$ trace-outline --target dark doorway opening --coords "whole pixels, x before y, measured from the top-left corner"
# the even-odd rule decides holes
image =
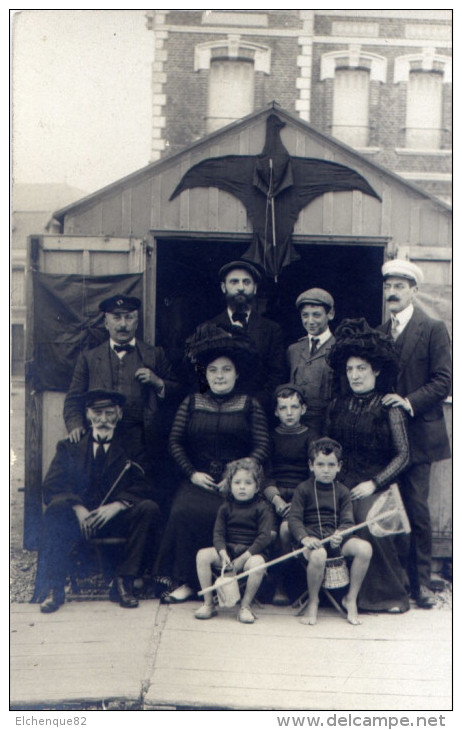
[[[377,326],[382,320],[382,286],[380,270],[384,260],[385,244],[317,243],[296,244],[300,260],[283,269],[277,283],[267,278],[259,287],[259,308],[262,313],[278,322],[282,327],[286,346],[305,335],[294,303],[299,293],[312,287],[320,287],[330,291],[336,303],[333,330],[344,317],[365,317],[371,326]],[[164,347],[173,364],[179,363],[183,356],[184,342],[198,324],[214,316],[224,308],[224,302],[217,273],[224,263],[240,257],[249,246],[249,242],[212,240],[202,241],[191,240],[157,239],[156,342]]]

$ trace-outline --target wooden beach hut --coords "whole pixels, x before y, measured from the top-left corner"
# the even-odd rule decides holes
[[[41,510],[41,483],[58,439],[65,436],[61,407],[78,348],[92,344],[98,313],[93,304],[118,284],[143,297],[143,339],[163,346],[174,364],[181,359],[184,341],[198,323],[216,314],[223,307],[217,274],[221,265],[244,254],[251,244],[254,222],[248,206],[228,191],[214,185],[185,189],[172,200],[171,196],[184,174],[201,161],[230,156],[257,157],[265,148],[268,115],[276,115],[281,122],[280,139],[291,158],[309,158],[341,164],[363,177],[377,197],[357,190],[327,190],[299,211],[290,240],[298,259],[280,269],[277,276],[267,275],[259,293],[259,308],[282,325],[287,345],[303,335],[294,303],[298,293],[315,285],[332,292],[337,306],[334,326],[345,316],[365,316],[373,327],[381,322],[384,311],[380,270],[384,260],[399,256],[415,261],[424,271],[426,280],[418,299],[426,311],[451,325],[451,208],[373,161],[373,152],[362,155],[273,104],[193,143],[182,151],[166,157],[54,213],[53,234],[29,237],[29,253],[26,394],[26,443],[25,548],[36,549]],[[451,549],[451,462],[441,462],[433,467],[431,505],[434,529],[434,557],[449,557]],[[73,350],[63,333],[51,343],[54,326],[65,321],[70,308],[77,313],[72,320]],[[54,353],[68,347],[59,376],[47,371]],[[449,424],[452,403],[444,405]],[[53,301],[58,301],[65,299],[53,314]]]

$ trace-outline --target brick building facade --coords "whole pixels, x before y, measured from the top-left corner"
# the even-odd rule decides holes
[[[274,101],[324,133],[337,137],[373,161],[390,169],[429,193],[447,202],[451,202],[452,113],[452,15],[450,10],[163,10],[147,11],[148,26],[154,33],[154,52],[152,94],[152,161],[183,148],[205,135]]]

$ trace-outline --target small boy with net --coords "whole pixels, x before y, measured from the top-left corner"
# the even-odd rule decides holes
[[[238,573],[263,565],[268,557],[267,551],[272,539],[271,531],[273,523],[273,516],[270,508],[261,493],[264,478],[263,469],[255,459],[248,457],[228,463],[224,478],[224,492],[226,499],[218,511],[213,532],[213,547],[201,549],[197,554],[196,562],[199,581],[202,591],[212,585],[212,567],[219,568],[228,567]],[[261,584],[265,571],[263,567],[248,577],[244,594],[241,600],[238,620],[243,623],[254,623],[255,617],[251,610],[251,604]],[[213,591],[204,594],[204,604],[194,613],[197,619],[209,619],[217,614],[213,599]]]
[[[308,549],[303,554],[307,561],[306,573],[309,597],[306,613],[300,622],[310,625],[316,624],[319,600],[319,593],[324,577],[327,557],[345,556],[352,559],[348,594],[343,598],[342,603],[347,612],[348,620],[353,625],[359,624],[357,605],[357,596],[367,571],[372,554],[372,549],[370,543],[357,537],[349,537],[343,542],[341,531],[354,526],[353,513],[349,489],[335,479],[342,466],[342,448],[339,443],[329,438],[321,438],[311,443],[309,449],[309,468],[312,474],[309,479],[298,485],[293,496],[289,516],[289,529],[297,547],[304,546]],[[322,545],[320,541],[330,536],[330,541]]]

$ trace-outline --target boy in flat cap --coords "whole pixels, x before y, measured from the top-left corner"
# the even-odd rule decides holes
[[[161,453],[160,440],[168,429],[168,420],[165,416],[165,402],[178,392],[180,387],[172,368],[165,355],[163,348],[148,345],[136,337],[141,303],[139,298],[116,294],[100,303],[99,308],[104,314],[104,324],[109,333],[109,339],[93,349],[80,352],[70,386],[64,402],[64,419],[71,443],[78,443],[86,429],[85,416],[81,395],[90,389],[101,388],[119,392],[126,396],[122,425],[131,438],[139,441],[140,445],[146,448],[148,454],[155,456],[157,451]]]
[[[66,439],[58,442],[56,452],[43,483],[43,497],[46,508],[43,520],[34,601],[41,601],[41,613],[53,613],[64,603],[64,588],[69,568],[68,557],[73,545],[84,539],[114,536],[126,538],[111,595],[123,608],[135,608],[139,603],[133,595],[133,579],[152,569],[160,527],[160,512],[146,476],[146,457],[139,445],[121,434],[119,426],[125,399],[121,393],[95,389],[80,397],[91,429],[76,443]]]
[[[275,387],[285,379],[285,363],[282,331],[277,323],[259,314],[256,310],[257,287],[261,280],[261,275],[256,265],[244,260],[237,260],[226,263],[219,271],[220,286],[226,301],[226,309],[208,322],[240,334],[245,333],[259,354],[259,365],[256,369],[249,393],[258,399],[263,408],[270,414],[272,407],[272,395]]]
[[[319,288],[313,288],[301,293],[297,298],[295,304],[300,314],[302,324],[307,334],[288,347],[287,354],[290,370],[290,381],[295,384],[301,389],[307,408],[303,421],[309,426],[313,433],[321,433],[323,428],[326,410],[331,398],[332,390],[332,371],[328,365],[326,359],[335,341],[329,327],[329,322],[333,320],[335,315],[333,298],[329,292]]]
[[[391,317],[378,328],[392,336],[398,349],[400,366],[398,376],[396,393],[386,394],[383,399],[384,406],[402,408],[408,415],[408,432],[411,452],[410,465],[400,478],[402,495],[412,528],[408,570],[412,597],[421,608],[432,608],[435,604],[435,599],[430,587],[432,549],[431,536],[431,523],[428,503],[431,463],[450,457],[450,449],[443,411],[443,402],[450,392],[451,382],[451,358],[449,337],[445,324],[428,316],[414,304],[419,285],[423,283],[423,273],[419,267],[406,260],[395,259],[385,263],[382,268],[385,300]]]

